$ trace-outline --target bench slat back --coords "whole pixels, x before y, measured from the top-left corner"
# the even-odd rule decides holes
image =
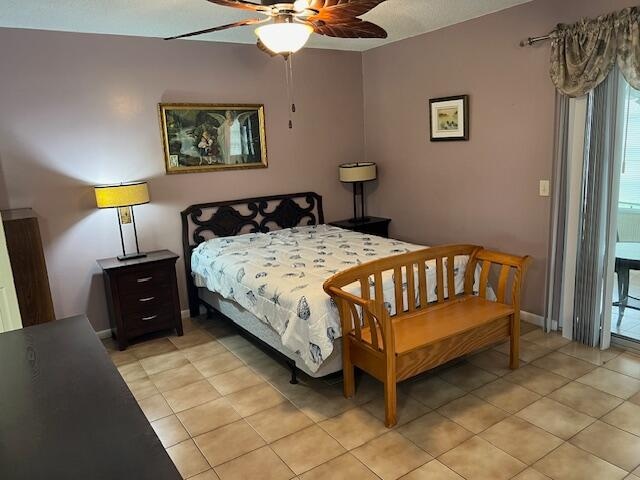
[[[444,245],[389,257],[362,264],[339,273],[327,280],[324,285],[325,291],[335,299],[341,313],[343,336],[352,331],[356,338],[375,351],[382,352],[388,342],[394,341],[390,318],[411,314],[419,310],[429,308],[439,308],[450,302],[459,300],[461,294],[466,296],[476,294],[482,298],[488,298],[491,285],[496,285],[495,294],[497,302],[513,305],[519,311],[521,281],[530,257],[522,257],[485,250],[475,245]],[[456,274],[455,259],[461,256],[468,256],[464,277],[463,292],[455,292]],[[480,265],[478,292],[474,292],[476,265]],[[435,265],[435,285],[430,285],[428,272]],[[435,301],[429,302],[430,293],[434,295]],[[362,331],[366,331],[365,340]],[[389,284],[390,279],[392,283],[392,290]]]
[[[489,276],[491,269],[491,262],[486,260],[482,262],[480,278],[478,295],[482,298],[486,298],[487,294],[487,288],[489,284]]]
[[[325,290],[330,294],[338,290],[346,291],[360,299],[361,305],[346,309],[340,307],[343,332],[353,332],[358,339],[362,340],[362,328],[368,328],[368,342],[373,350],[380,351],[384,349],[386,338],[383,317],[393,311],[395,316],[413,313],[436,303],[442,304],[456,299],[455,284],[455,258],[459,256],[467,256],[472,263],[475,253],[481,248],[473,245],[452,245],[424,249],[368,262],[336,274],[325,282]],[[469,275],[465,271],[464,294],[468,295],[472,294],[473,280],[473,272]],[[428,269],[433,267],[435,261],[436,277],[434,286],[428,283]],[[436,301],[429,303],[429,292],[435,292]],[[385,287],[389,287],[389,279],[391,279],[393,289],[388,291],[385,300]],[[337,303],[345,301],[337,296],[333,295]],[[366,304],[370,308],[362,308]]]

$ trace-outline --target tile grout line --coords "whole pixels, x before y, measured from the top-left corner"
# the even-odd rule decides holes
[[[562,440],[562,443],[556,447],[534,463],[534,464],[545,458],[559,448],[565,444],[569,444],[569,445],[597,458],[609,464],[626,471],[625,469],[614,464],[604,459],[593,453],[589,452],[574,444],[570,442],[573,439],[583,431],[587,429],[597,422],[599,421],[603,421],[602,418],[607,415],[612,411],[618,408],[622,403],[598,417],[595,417],[579,412],[593,419],[593,421],[575,433],[570,437],[566,440],[559,437],[553,433],[547,430],[536,425],[532,424],[526,420],[521,419],[532,425],[543,430],[552,435],[553,435]],[[559,403],[564,406],[569,407],[563,403],[548,397],[553,393],[559,389],[564,387],[564,385],[546,395],[540,397],[542,398],[547,398],[552,401]],[[613,425],[608,424],[607,422],[603,422],[612,427],[612,428],[616,428],[622,431],[626,431]],[[511,415],[512,416],[517,416],[518,413],[528,407],[524,407],[517,412]],[[602,392],[613,396],[624,401],[628,401],[626,400],[611,394],[607,392]],[[572,379],[568,384],[572,382],[577,382],[578,379]],[[501,448],[496,445],[493,445],[499,448]],[[601,392],[601,390],[595,389]],[[631,431],[626,433],[632,433]],[[631,473],[630,471],[626,473]],[[528,465],[532,466],[533,464]],[[595,367],[598,368],[600,367]],[[577,377],[580,378],[582,377]],[[582,384],[585,385],[587,384]],[[590,387],[593,388],[595,387]]]
[[[517,412],[511,413],[503,409],[497,405],[492,404],[489,400],[486,400],[480,397],[476,394],[474,392],[486,385],[493,383],[499,379],[503,379],[508,382],[518,386],[538,395],[540,395],[540,399],[544,398],[548,398],[551,400],[556,401],[548,397],[552,394],[561,388],[570,383],[575,382],[585,385],[591,388],[595,388],[589,385],[585,384],[581,382],[577,382],[580,377],[581,379],[584,375],[580,376],[576,379],[568,378],[569,381],[564,385],[559,387],[548,393],[544,395],[541,395],[523,386],[504,378],[509,373],[502,375],[496,375],[496,377],[490,381],[472,390],[461,389],[464,391],[464,394],[457,398],[461,398],[467,395],[469,395],[496,408],[502,412],[506,414],[506,418],[515,416],[522,410],[528,406],[528,405],[518,410]],[[622,401],[623,403],[606,411],[598,417],[593,417],[590,415],[586,415],[593,419],[593,422],[586,426],[582,429],[575,433],[573,436],[566,440],[562,439],[564,441],[560,445],[549,452],[544,456],[540,459],[533,463],[535,463],[541,460],[552,453],[558,448],[566,443],[568,443],[572,446],[579,449],[587,454],[592,455],[597,458],[605,462],[610,465],[615,465],[600,457],[584,450],[577,446],[572,444],[571,441],[573,439],[580,433],[584,430],[588,428],[596,422],[598,421],[602,421],[602,418],[610,413],[624,403],[629,401],[628,398],[624,398],[613,395],[614,396]],[[281,394],[288,402],[293,403],[297,410],[301,412],[303,415],[307,415],[302,411],[301,411],[299,406],[294,402],[283,392],[274,384],[272,383],[273,379],[264,376],[259,372],[253,369],[249,363],[243,359],[237,356],[234,351],[230,350],[223,342],[219,342],[227,351],[231,352],[235,357],[240,359],[244,366],[248,367],[251,371],[258,375],[266,384],[268,384]],[[346,410],[318,421],[312,418],[311,420],[315,426],[317,425],[326,433],[332,438],[333,438],[340,443],[337,439],[318,424],[328,419],[334,418],[345,413],[350,410],[357,408],[361,408],[373,402],[375,400],[371,399],[361,404],[355,404],[350,408]],[[597,368],[604,368],[609,371],[614,372],[629,378],[633,380],[638,380],[633,377],[617,371],[606,367],[606,364],[612,361],[617,358],[625,352],[625,350],[621,350],[618,354],[605,362],[602,362],[602,364],[597,364],[588,361],[586,362],[596,366],[589,372],[587,374],[593,371]],[[252,428],[265,443],[266,444],[242,455],[250,453],[264,446],[268,446],[273,453],[286,465],[286,463],[280,456],[275,453],[271,447],[271,443],[267,443],[265,439],[253,427],[249,422],[247,422],[245,418],[240,415],[245,422]],[[420,401],[420,399],[409,393],[408,396],[413,399],[418,401],[422,405],[429,409],[425,413],[425,415],[432,412],[435,412],[441,415],[437,410],[445,405],[441,405],[434,409]],[[145,378],[149,380],[155,387],[155,383],[149,379],[149,376],[146,370],[140,363],[140,359],[136,358],[136,362],[131,362],[128,364],[138,363],[141,367],[144,372],[145,372],[146,376]],[[488,373],[495,375],[494,373],[489,370],[470,362],[468,363],[479,369]],[[425,450],[406,437],[400,432],[399,433],[412,444],[414,445],[422,451],[424,451],[428,454]],[[553,349],[549,349],[550,351],[544,355],[537,358],[541,358],[551,353],[559,350],[564,347],[560,346],[560,347]],[[461,388],[456,385],[447,381],[436,374],[436,375],[440,380],[453,386],[457,388]],[[628,432],[615,426],[616,425],[611,425],[606,422],[604,422],[608,425],[619,430],[623,431],[636,436],[633,432]],[[492,425],[473,435],[481,438],[483,438],[479,435],[494,425]],[[584,359],[573,355],[568,354],[564,352],[560,352],[582,361],[586,361]],[[374,437],[374,439],[395,430],[389,429],[389,431],[386,431]],[[463,428],[466,428],[453,420],[445,416],[448,420]],[[342,455],[345,453],[337,456],[313,468],[317,468],[317,467]],[[220,398],[224,398],[227,396],[221,394],[212,386],[217,393],[220,394]],[[159,392],[162,397],[166,401],[165,392]],[[349,450],[345,449],[345,451],[351,453],[354,449],[360,447],[359,446]],[[596,387],[595,389],[606,394],[611,395],[609,392],[604,392]],[[498,449],[513,458],[511,455],[505,452],[498,447],[494,445]],[[293,433],[289,434],[281,438],[285,438],[298,432],[293,432]],[[214,376],[208,377],[203,376],[205,380],[209,381],[208,380]],[[245,387],[237,391],[242,391],[252,387]],[[176,415],[177,419],[177,415],[171,407],[172,413],[171,415]],[[154,420],[154,422],[161,419],[166,418],[170,415]],[[193,437],[187,432],[189,439],[193,440]],[[238,458],[243,455],[240,456],[230,460],[224,463],[227,463]],[[534,464],[526,464],[525,462],[521,462],[528,467]],[[551,372],[545,368],[541,369],[547,372],[553,373],[555,372]],[[194,364],[187,358],[188,363],[192,365]],[[207,463],[211,468],[215,470],[215,468],[209,464],[208,460]],[[436,459],[440,457],[429,456],[433,459]],[[368,466],[365,463],[364,466],[370,470]],[[152,355],[144,358],[149,358],[155,356]],[[213,354],[206,357],[218,355],[217,354]],[[179,419],[181,426],[185,427]],[[213,340],[217,340],[217,338],[213,336]],[[198,450],[202,455],[202,453],[198,446]],[[359,459],[355,459],[360,463],[362,463]],[[302,429],[297,431],[299,432],[305,429]],[[229,372],[224,372],[220,374],[228,373]],[[563,405],[565,405],[561,402],[558,402]],[[185,388],[184,387],[177,387],[179,388]],[[421,468],[420,466],[415,469]],[[177,349],[180,351],[183,349]],[[120,366],[128,365],[124,364]],[[237,368],[243,368],[242,366]],[[238,411],[235,409],[234,407],[234,411]],[[487,442],[492,445],[491,442]],[[440,456],[444,454],[444,451]],[[562,376],[566,379],[567,377]],[[165,353],[170,353],[169,351]],[[223,351],[219,353],[224,353]],[[502,353],[501,351],[497,353]],[[162,355],[161,353],[157,355]],[[155,373],[160,373],[159,371]],[[176,390],[175,388],[171,390]],[[236,393],[235,391],[231,393]],[[417,420],[414,419],[410,421]],[[429,463],[428,461],[424,463]],[[213,431],[217,429],[211,430]],[[182,442],[178,442],[178,444],[180,443]],[[451,449],[446,451],[450,451]],[[206,332],[209,333],[211,332]],[[531,342],[534,343],[536,342]],[[196,383],[198,382],[193,382]],[[260,412],[255,412],[258,413]],[[498,423],[500,422],[495,422]],[[536,427],[539,428],[541,427]],[[550,433],[552,432],[547,432]],[[194,443],[195,445],[195,440]],[[197,443],[196,446],[197,448]],[[205,459],[206,461],[206,456]],[[620,468],[622,467],[617,467]]]
[[[188,430],[187,433],[207,462],[214,471],[216,471],[216,466],[218,467],[224,465],[237,459],[243,456],[251,453],[262,448],[267,447],[280,459],[295,476],[298,476],[281,457],[271,448],[271,444],[276,442],[269,443],[253,426],[250,422],[246,421],[246,418],[242,416],[242,415],[230,402],[230,404],[233,409],[240,417],[240,418],[237,422],[241,421],[247,424],[265,443],[263,445],[236,457],[230,459],[219,465],[214,466],[210,464],[204,455],[204,452],[202,452],[195,441],[195,437],[192,437]],[[238,367],[238,369],[241,368],[247,367],[253,372],[261,378],[265,384],[269,385],[281,394],[289,403],[293,403],[284,393],[277,389],[277,387],[270,382],[269,379],[265,378],[258,372],[257,372],[251,368],[251,365],[241,358],[236,355],[234,351],[230,350],[223,342],[220,342],[223,347],[229,352],[233,354],[245,365],[242,367]],[[202,435],[215,431],[225,426],[230,425],[236,422],[229,423],[231,424],[222,425],[207,432],[202,433]],[[278,439],[278,441],[289,436],[304,430],[304,427],[303,429],[293,432],[282,437]],[[253,387],[246,387],[241,389],[237,391],[231,392],[229,395],[240,392]],[[309,419],[321,428],[319,424],[312,419]],[[226,398],[227,395],[219,394],[222,396],[219,398]],[[351,452],[345,448],[345,452],[347,453]],[[209,377],[205,377],[206,380],[213,377],[213,376]],[[338,457],[335,457],[327,461],[330,461]],[[222,372],[220,375],[229,372]],[[210,356],[214,356],[218,354],[214,354]],[[183,426],[186,431],[186,428],[183,424]],[[295,407],[299,410],[299,407]],[[254,413],[260,413],[259,411]],[[185,388],[183,387],[177,387],[180,388]],[[176,413],[176,417],[180,420],[177,416]],[[326,461],[322,464],[327,463]],[[212,386],[214,389],[216,388]],[[319,466],[323,464],[317,465]],[[312,468],[318,468],[317,467]],[[223,353],[225,352],[220,352]],[[232,371],[234,370],[229,370]],[[213,375],[216,376],[218,375]],[[194,408],[196,407],[191,407]],[[260,410],[263,411],[265,410]],[[305,412],[300,412],[303,413]],[[340,454],[343,455],[345,454]]]
[[[343,445],[329,432],[324,429],[320,424],[321,423],[332,418],[339,416],[348,411],[359,407],[361,405],[354,405],[354,407],[346,410],[331,417],[328,417],[320,421],[317,421],[307,416],[294,401],[287,397],[286,393],[277,388],[279,387],[271,382],[272,379],[264,377],[261,373],[253,369],[250,364],[241,358],[239,359],[253,372],[261,378],[264,382],[268,384],[277,391],[285,398],[287,402],[291,403],[297,410],[308,418],[313,422],[313,425],[308,426],[279,438],[273,442],[269,443],[251,424],[252,423],[246,421],[244,417],[241,418],[265,441],[265,445],[262,447],[266,446],[293,472],[296,477],[302,475],[331,461],[341,456],[348,454],[352,455],[354,458],[375,476],[380,479],[380,477],[351,453],[353,449],[348,449]],[[291,469],[284,459],[279,456],[276,451],[271,448],[272,444],[291,436],[292,436],[306,429],[311,428],[311,426],[316,426],[333,439],[346,451],[310,469],[303,472],[298,475]],[[371,403],[371,400],[362,405]],[[374,439],[383,435],[384,434],[374,437]]]
[[[571,443],[570,440],[572,439],[579,434],[579,433],[588,428],[596,422],[598,421],[609,413],[617,408],[622,404],[619,405],[613,408],[599,417],[593,417],[590,415],[585,415],[593,419],[593,422],[586,426],[574,434],[573,436],[566,440],[562,439],[562,443],[559,445],[542,457],[535,462],[531,464],[526,464],[528,469],[528,467],[533,467],[531,466],[544,458],[549,455],[558,448],[567,443],[576,448],[603,461],[609,464],[622,469],[623,470],[622,468],[610,463],[610,462],[590,452],[588,452],[577,446]],[[488,403],[506,413],[507,413],[508,418],[509,417],[517,416],[517,412],[518,413],[528,407],[526,406],[514,413],[507,412],[498,406],[492,404],[488,401],[481,398],[474,394],[474,390],[471,391],[467,391],[469,392],[462,396],[471,395],[480,400]],[[480,434],[484,432],[501,421],[505,420],[504,419],[486,428],[480,432],[476,433],[473,435],[482,438],[484,437],[480,437]],[[546,398],[553,393],[564,386],[564,385],[560,387],[559,387],[548,394],[544,395],[540,395],[540,399],[536,400],[537,401],[538,401],[543,398]],[[510,456],[513,458],[515,458],[507,452],[505,452],[498,446],[485,439],[489,443],[500,450],[501,451]],[[461,425],[454,420],[446,416],[443,416],[446,418],[450,421],[461,427],[467,429],[462,425]],[[457,447],[453,447],[440,455],[436,458],[439,458],[446,453],[454,448],[458,448]],[[502,377],[499,377],[485,384],[486,385],[492,383]],[[557,437],[555,434],[544,429],[540,429],[548,433]],[[521,419],[535,427],[539,428],[541,428],[523,419]],[[577,379],[568,379],[570,380],[566,385],[569,383],[577,381]],[[628,401],[629,400],[625,399],[612,395],[624,401]],[[596,366],[596,368],[599,368],[603,366],[601,364],[600,366]],[[618,428],[616,426],[610,425],[614,428]],[[612,360],[616,358],[617,358],[617,356],[610,359]],[[445,380],[440,377],[440,379],[446,382],[446,380]],[[562,402],[557,402],[565,406]],[[626,432],[626,430],[620,429],[618,430],[624,431]],[[522,472],[518,472],[516,476],[520,474]],[[549,398],[550,400],[554,401],[556,401],[550,398]],[[438,413],[437,411],[438,409],[433,410]],[[526,462],[523,462],[519,460],[522,464]],[[536,392],[532,392],[536,394],[538,393]],[[454,401],[458,399],[455,399],[451,401]],[[545,369],[544,369],[542,370],[549,371]],[[478,389],[483,387],[481,386],[482,387],[478,387]],[[595,390],[602,391],[598,389],[597,389]],[[521,387],[526,389],[526,387]],[[602,392],[605,393],[609,393],[607,392]],[[440,408],[445,405],[442,405]],[[633,433],[631,432],[627,432],[628,433]],[[554,350],[552,351],[556,351],[558,350]],[[481,368],[483,367],[479,367],[477,368]],[[594,367],[594,369],[592,371],[596,369]],[[457,398],[461,398],[463,397],[459,397]],[[626,473],[630,473],[632,472],[628,472]],[[508,379],[504,379],[507,380],[508,382]],[[582,377],[577,377],[580,378]],[[509,382],[512,383],[514,382]],[[580,383],[582,382],[577,382]],[[474,437],[469,437],[472,438]]]

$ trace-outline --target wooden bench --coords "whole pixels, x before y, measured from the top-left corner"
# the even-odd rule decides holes
[[[384,382],[385,400],[385,425],[390,428],[397,423],[396,400],[396,384],[451,360],[510,337],[510,368],[514,369],[519,367],[520,310],[520,293],[523,279],[530,257],[521,257],[489,251],[474,245],[449,245],[430,248],[377,260],[351,268],[335,275],[324,283],[324,289],[334,300],[339,310],[342,324],[344,392],[347,399],[355,394],[354,365]],[[455,284],[455,259],[458,255],[469,257],[465,272],[463,291],[456,293],[454,287],[450,292],[446,286]],[[394,288],[390,298],[383,298],[383,276]],[[481,265],[477,292],[474,292],[476,265]],[[494,291],[489,285],[490,277],[498,283]],[[435,268],[435,286],[428,278]],[[390,315],[392,301],[395,305],[395,313]],[[431,301],[428,291],[437,298]],[[360,296],[351,292],[360,289]]]

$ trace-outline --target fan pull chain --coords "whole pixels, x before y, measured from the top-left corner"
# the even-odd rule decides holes
[[[295,96],[294,80],[293,71],[293,54],[290,54],[288,58],[289,67],[288,71],[289,71],[290,82],[291,88],[291,109],[292,113],[296,113]]]
[[[291,107],[289,111],[289,128],[292,129],[293,127],[292,114],[296,112],[296,109],[294,97],[294,86],[293,75],[292,58],[292,54],[285,55],[285,67],[286,85],[288,101]]]
[[[290,81],[288,71],[288,56],[284,56],[285,76],[286,88],[287,100],[289,103],[291,96],[291,92]],[[289,129],[292,129],[292,116],[290,111],[288,108],[288,121]]]

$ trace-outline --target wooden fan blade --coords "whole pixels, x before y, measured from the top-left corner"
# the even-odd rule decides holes
[[[309,20],[321,20],[328,23],[341,23],[345,20],[358,17],[368,12],[387,0],[311,0],[310,4],[310,8],[320,11],[317,15],[309,17]]]
[[[318,22],[318,24],[314,24],[314,29],[315,33],[332,37],[343,38],[387,38],[387,33],[384,29],[377,25],[357,18],[353,18],[342,23],[330,23]]]
[[[278,55],[266,47],[263,42],[259,39],[258,39],[256,44],[259,49],[272,57],[274,57]]]
[[[246,10],[261,11],[266,10],[265,6],[248,1],[242,0],[206,0],[212,3],[219,5],[224,6]]]
[[[204,34],[236,27],[261,23],[268,21],[264,19],[248,19],[229,24],[219,26],[184,34],[171,37],[165,38],[165,40],[170,40],[184,38]]]

